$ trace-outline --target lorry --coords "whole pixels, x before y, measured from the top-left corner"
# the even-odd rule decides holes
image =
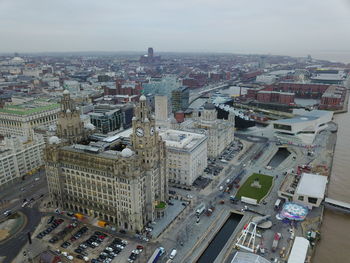
[[[279,240],[280,240],[282,236],[281,233],[277,232],[276,232],[274,236],[274,239],[272,245],[272,251],[275,252],[278,246]]]
[[[204,203],[203,203],[199,205],[196,210],[196,215],[197,217],[201,215],[205,210],[206,208]]]

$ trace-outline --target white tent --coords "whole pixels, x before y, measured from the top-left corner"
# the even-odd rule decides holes
[[[302,237],[296,237],[288,260],[288,263],[304,263],[305,261],[309,245],[309,241],[306,239]]]

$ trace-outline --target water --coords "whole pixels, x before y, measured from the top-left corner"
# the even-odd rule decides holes
[[[268,165],[274,168],[278,167],[290,154],[290,152],[285,148],[279,148],[275,155],[273,157],[270,161]]]
[[[214,262],[215,258],[219,255],[222,249],[225,245],[228,240],[239,223],[242,217],[242,215],[231,213],[231,215],[230,216],[222,227],[212,240],[207,248],[198,260],[197,263],[203,263]]]
[[[321,230],[321,240],[317,248],[313,261],[313,263],[333,263],[350,262],[349,238],[350,236],[350,215],[326,209],[324,215],[324,219]],[[338,124],[337,142],[334,156],[332,172],[328,189],[328,197],[347,202],[350,202],[350,142],[349,138],[350,132],[350,106],[347,113],[335,115],[335,120]]]

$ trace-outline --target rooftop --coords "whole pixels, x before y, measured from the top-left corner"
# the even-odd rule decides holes
[[[327,177],[322,175],[306,173],[301,174],[301,179],[297,187],[296,192],[298,195],[302,195],[319,198],[323,198],[325,193],[326,186],[328,181]]]
[[[55,104],[42,105],[35,103],[24,103],[26,104],[18,105],[9,105],[2,109],[0,109],[0,113],[6,113],[16,115],[29,115],[35,113],[51,110],[60,108],[60,104],[53,103]]]
[[[202,142],[207,137],[204,135],[195,133],[176,130],[168,129],[168,130],[161,132],[160,131],[160,135],[165,142],[167,147],[171,147],[181,149],[191,150],[192,149]]]

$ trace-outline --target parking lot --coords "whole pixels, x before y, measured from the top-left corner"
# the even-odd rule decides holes
[[[124,237],[110,234],[100,230],[93,226],[90,226],[76,220],[70,219],[65,219],[55,216],[50,216],[44,218],[35,237],[48,246],[58,255],[65,259],[65,261],[84,262],[90,262],[117,263],[134,262],[140,257],[142,257],[142,252],[148,243],[143,241],[137,242]]]
[[[219,157],[215,158],[208,158],[208,167],[203,171],[207,174],[215,176],[219,175],[222,170],[224,169],[224,165],[227,165],[243,148],[243,146],[241,142],[236,140],[228,146],[221,154]]]

